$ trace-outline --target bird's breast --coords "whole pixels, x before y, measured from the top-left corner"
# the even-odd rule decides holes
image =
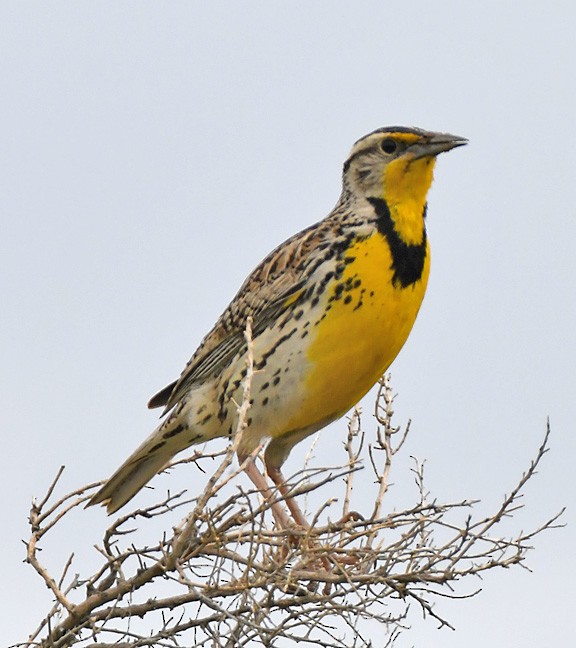
[[[378,231],[371,236],[357,241],[350,246],[344,255],[345,269],[341,276],[332,280],[326,287],[317,306],[309,312],[309,331],[305,354],[308,368],[302,388],[300,402],[286,422],[286,428],[291,430],[308,427],[315,421],[322,421],[342,415],[366,393],[391,364],[404,344],[413,326],[425,293],[430,265],[430,256],[427,242],[425,258],[420,278],[405,288],[393,280],[393,258],[387,239]]]

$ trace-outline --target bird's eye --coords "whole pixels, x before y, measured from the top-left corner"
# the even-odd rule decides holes
[[[390,138],[385,138],[381,143],[381,148],[386,155],[391,155],[398,150],[398,143],[394,139]]]

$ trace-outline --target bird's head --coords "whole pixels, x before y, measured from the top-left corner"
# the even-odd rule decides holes
[[[344,166],[343,174],[344,190],[356,197],[384,199],[392,210],[395,205],[410,203],[425,204],[427,192],[432,182],[434,165],[437,155],[468,143],[465,138],[444,133],[431,132],[422,129],[394,126],[381,128],[363,137],[356,142]]]

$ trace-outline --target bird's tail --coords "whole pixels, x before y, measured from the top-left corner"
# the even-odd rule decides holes
[[[88,502],[87,506],[101,504],[106,507],[108,514],[114,513],[130,500],[159,472],[163,469],[173,456],[189,444],[182,445],[174,443],[174,436],[168,440],[166,421],[155,430],[129,458],[125,461]]]

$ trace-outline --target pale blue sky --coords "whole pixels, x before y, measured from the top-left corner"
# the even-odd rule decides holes
[[[157,416],[144,408],[148,397],[175,377],[247,274],[265,254],[287,236],[329,213],[339,194],[341,165],[355,139],[378,127],[399,123],[468,136],[471,145],[439,159],[428,218],[433,260],[429,291],[412,337],[392,368],[399,421],[414,420],[407,453],[427,460],[428,488],[441,499],[481,498],[486,509],[494,508],[527,466],[543,436],[548,415],[552,424],[551,450],[528,491],[516,528],[530,528],[566,504],[568,528],[537,538],[528,562],[533,574],[519,569],[487,575],[477,599],[441,605],[457,631],[436,631],[434,623],[419,624],[398,646],[457,647],[569,645],[573,638],[574,456],[575,281],[573,267],[576,216],[573,191],[576,167],[574,2],[310,2],[140,2],[7,2],[0,4],[0,284],[0,392],[4,401],[3,442],[0,466],[6,520],[3,527],[2,639],[8,644],[25,639],[50,604],[48,592],[22,561],[30,498],[42,495],[61,463],[67,466],[63,486],[68,489],[107,476],[155,426]],[[106,521],[101,511],[78,512],[70,547],[97,538]],[[324,431],[319,446],[329,453],[344,430],[341,423]],[[292,453],[287,472],[302,460],[304,447]]]

